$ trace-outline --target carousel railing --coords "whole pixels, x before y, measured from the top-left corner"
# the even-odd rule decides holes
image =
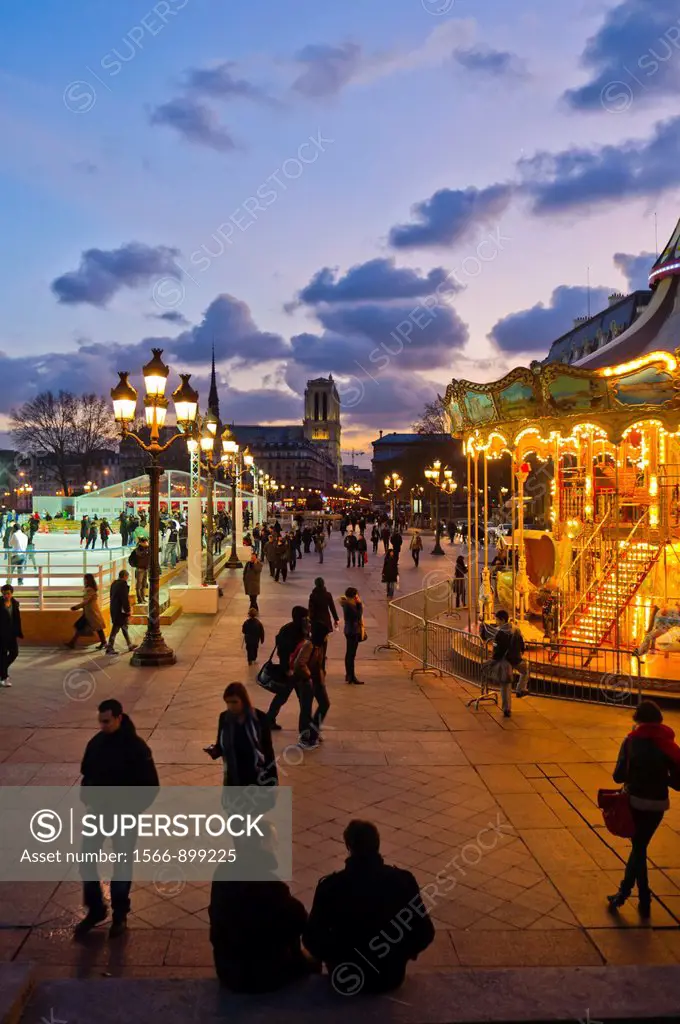
[[[612,524],[612,513],[608,512],[596,528],[567,571],[561,578],[558,585],[559,607],[558,635],[562,633],[582,609],[586,607],[598,585],[606,574],[616,553],[616,539],[606,534],[604,529]]]

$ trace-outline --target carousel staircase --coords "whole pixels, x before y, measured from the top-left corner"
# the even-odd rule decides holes
[[[597,647],[609,640],[618,619],[633,598],[656,563],[662,550],[661,545],[634,535],[635,527],[628,539],[620,542],[618,554],[613,557],[604,568],[599,577],[562,631],[562,635],[567,641]]]

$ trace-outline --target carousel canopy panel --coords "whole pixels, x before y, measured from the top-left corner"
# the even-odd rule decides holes
[[[631,424],[643,418],[657,418],[668,430],[676,431],[680,423],[680,349],[673,355],[664,351],[654,352],[621,365],[589,370],[557,363],[545,364],[533,363],[530,368],[518,368],[498,381],[482,384],[454,380],[447,389],[445,403],[455,436],[465,438],[497,427],[509,441],[529,425],[541,421],[543,434],[556,433],[568,437],[575,425],[585,420],[606,431],[611,440],[618,439]]]

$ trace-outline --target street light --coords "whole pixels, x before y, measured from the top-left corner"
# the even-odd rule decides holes
[[[424,474],[426,478],[433,488],[435,497],[435,545],[431,553],[436,556],[444,556],[445,553],[441,546],[440,539],[440,521],[439,510],[440,478],[442,474],[441,460],[437,459],[433,463],[431,467],[425,469]],[[449,479],[452,471],[444,469],[445,479]]]
[[[174,664],[176,660],[175,654],[166,644],[161,633],[159,600],[160,582],[159,549],[159,484],[163,469],[160,464],[160,456],[178,439],[186,436],[196,419],[198,407],[198,394],[189,384],[190,374],[180,374],[181,383],[172,395],[179,430],[163,444],[158,441],[166,416],[169,401],[163,396],[170,369],[161,361],[162,349],[153,349],[153,358],[142,369],[146,393],[144,400],[145,416],[150,435],[149,443],[144,442],[131,428],[136,416],[137,390],[129,383],[127,371],[119,371],[120,382],[111,390],[115,420],[119,424],[122,438],[131,438],[151,459],[146,469],[150,482],[149,506],[150,531],[149,597],[147,631],[142,644],[132,655],[131,664],[139,666],[158,666]]]
[[[237,486],[239,481],[240,455],[240,449],[228,426],[222,434],[222,443],[223,449],[222,462],[228,469],[231,476],[232,498],[232,540],[230,557],[226,563],[227,568],[243,568],[242,563],[238,556],[236,542],[237,520],[236,510],[237,504]]]
[[[387,492],[392,494],[392,518],[396,523],[397,515],[397,495],[403,483],[402,479],[397,472],[393,472],[385,476],[384,480],[384,484]]]
[[[448,496],[448,520],[450,521],[452,517],[452,499],[458,487],[458,485],[456,481],[452,479],[452,470],[445,470],[445,480],[442,482],[441,487],[442,492]]]
[[[214,463],[212,456],[218,425],[217,417],[210,411],[203,420],[198,419],[194,422],[192,434],[187,437],[187,447],[191,455],[198,452],[198,462],[207,479],[206,516],[207,521],[206,530],[206,568],[204,578],[204,585],[209,586],[215,586],[213,541],[214,529],[214,489],[215,475],[222,465],[221,459]]]

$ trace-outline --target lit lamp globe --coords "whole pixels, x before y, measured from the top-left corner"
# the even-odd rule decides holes
[[[152,358],[142,369],[147,396],[159,398],[163,397],[169,373],[169,367],[163,363],[161,356],[164,349],[154,348]]]
[[[206,421],[200,433],[199,442],[202,453],[209,455],[212,453],[215,441],[215,434],[211,429],[210,425]]]
[[[119,371],[119,382],[110,392],[114,410],[114,419],[124,428],[134,422],[136,414],[137,391],[129,382],[129,371]]]
[[[180,374],[181,383],[172,394],[178,426],[186,433],[196,420],[198,409],[198,392],[188,383],[192,374]]]

